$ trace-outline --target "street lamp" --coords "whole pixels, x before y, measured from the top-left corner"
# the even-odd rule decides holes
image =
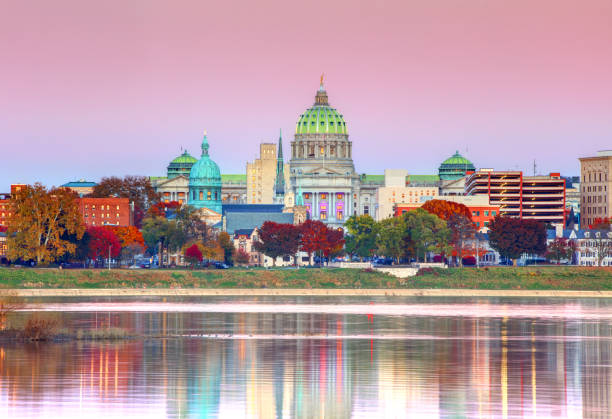
[[[109,272],[111,268],[110,266],[111,252],[111,246],[113,245],[109,245],[108,260],[108,268]]]

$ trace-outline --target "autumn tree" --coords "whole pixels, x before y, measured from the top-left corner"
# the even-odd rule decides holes
[[[275,267],[276,258],[286,256],[295,256],[298,250],[300,243],[300,229],[292,224],[283,224],[267,221],[257,230],[257,237],[253,244],[254,248],[272,259]]]
[[[159,193],[156,193],[148,177],[142,176],[128,176],[122,178],[113,176],[104,178],[95,186],[91,195],[93,197],[105,197],[114,196],[123,198],[127,198],[134,203],[134,222],[137,227],[140,227],[146,212],[150,206],[160,201]]]
[[[325,239],[322,248],[322,252],[323,256],[329,259],[330,258],[338,256],[342,254],[344,250],[345,239],[344,238],[344,233],[342,229],[335,229],[327,227],[327,229],[325,232]]]
[[[241,248],[236,251],[234,258],[235,262],[239,265],[245,265],[249,264],[250,260],[250,255],[243,249]]]
[[[90,227],[86,230],[89,236],[89,251],[88,256],[92,259],[96,260],[100,258],[104,259],[108,257],[115,258],[119,256],[121,251],[121,244],[114,232],[103,227]]]
[[[444,220],[447,221],[454,215],[462,215],[471,221],[471,213],[468,207],[463,204],[445,200],[441,199],[433,199],[424,203],[420,208],[430,213],[435,215]]]
[[[119,240],[122,248],[124,248],[132,245],[141,246],[143,252],[145,248],[145,244],[143,236],[140,230],[134,226],[105,226],[103,227],[113,231]]]
[[[490,222],[489,241],[491,245],[502,256],[514,260],[515,265],[517,260],[523,253],[542,255],[546,250],[546,231],[545,224],[536,220],[497,216]]]
[[[177,201],[171,201],[169,202],[159,202],[150,206],[147,212],[147,216],[154,216],[163,217],[167,218],[170,214],[177,211],[182,205]]]
[[[81,238],[85,230],[78,205],[76,193],[64,188],[55,188],[48,190],[39,183],[27,186],[16,193],[11,199],[11,215],[7,232],[8,255],[10,259],[36,260],[38,264],[52,262],[66,253],[73,253],[76,249],[76,243],[65,238],[67,235],[74,234],[77,240]]]
[[[362,258],[372,256],[373,252],[377,246],[376,241],[379,225],[370,215],[363,215],[361,216],[353,215],[346,220],[345,227],[347,231],[346,244],[346,252],[351,255],[356,255]]]
[[[448,218],[447,224],[451,232],[451,242],[455,250],[460,266],[464,265],[463,264],[464,251],[468,243],[474,239],[476,230],[471,219],[460,213],[454,213]]]
[[[186,249],[184,253],[185,257],[185,258],[192,266],[193,267],[196,263],[201,262],[202,262],[203,258],[202,252],[201,251],[199,247],[195,244],[194,244],[187,248]]]
[[[300,240],[300,250],[308,254],[309,264],[312,259],[312,255],[321,252],[326,244],[324,243],[327,230],[327,226],[321,221],[307,219],[304,223],[302,223],[299,227],[301,237]]]
[[[546,256],[547,260],[556,261],[558,265],[563,259],[567,260],[571,262],[573,258],[574,253],[576,250],[576,243],[572,240],[567,239],[562,237],[558,237],[553,240],[547,247]]]

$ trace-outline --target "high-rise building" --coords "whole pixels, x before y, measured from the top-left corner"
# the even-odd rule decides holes
[[[565,205],[565,179],[561,178],[560,173],[552,173],[547,176],[524,176],[521,171],[495,171],[491,169],[481,169],[472,173],[468,172],[465,188],[466,195],[487,195],[491,205],[498,206],[501,215],[539,220],[544,222],[556,224],[565,223],[566,210]]]
[[[252,162],[247,162],[246,169],[247,185],[246,198],[247,204],[268,204],[277,203],[281,204],[285,203],[286,193],[286,185],[289,181],[289,167],[284,162],[282,152],[282,134],[279,139],[277,155],[277,146],[273,143],[260,143],[260,156]]]
[[[597,153],[597,156],[580,158],[581,170],[580,193],[581,197],[580,218],[580,225],[584,230],[594,223],[597,218],[608,218],[611,216],[612,184],[612,150],[605,150]]]

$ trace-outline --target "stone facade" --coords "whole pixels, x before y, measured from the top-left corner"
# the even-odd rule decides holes
[[[611,216],[612,184],[612,150],[600,151],[596,157],[590,157],[580,158],[581,168],[581,173],[580,192],[581,196],[580,209],[580,225],[582,229],[586,229],[590,225],[598,218],[608,218]]]

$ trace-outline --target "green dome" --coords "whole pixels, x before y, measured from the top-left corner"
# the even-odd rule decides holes
[[[198,160],[192,156],[186,151],[183,154],[177,157],[173,160],[172,160],[170,164],[189,164],[189,163],[193,164],[197,162]]]
[[[439,170],[439,175],[440,179],[445,180],[451,180],[460,178],[464,176],[467,171],[475,171],[475,167],[471,161],[460,155],[458,150],[454,155],[447,159],[440,165]]]
[[[336,109],[329,106],[327,95],[322,84],[317,92],[315,100],[315,104],[301,115],[296,125],[296,134],[341,134],[348,135],[348,130],[342,115]]]
[[[189,177],[190,171],[192,167],[198,160],[192,156],[186,151],[183,154],[171,161],[167,168],[167,177],[170,179],[174,178],[180,175],[187,177]]]

